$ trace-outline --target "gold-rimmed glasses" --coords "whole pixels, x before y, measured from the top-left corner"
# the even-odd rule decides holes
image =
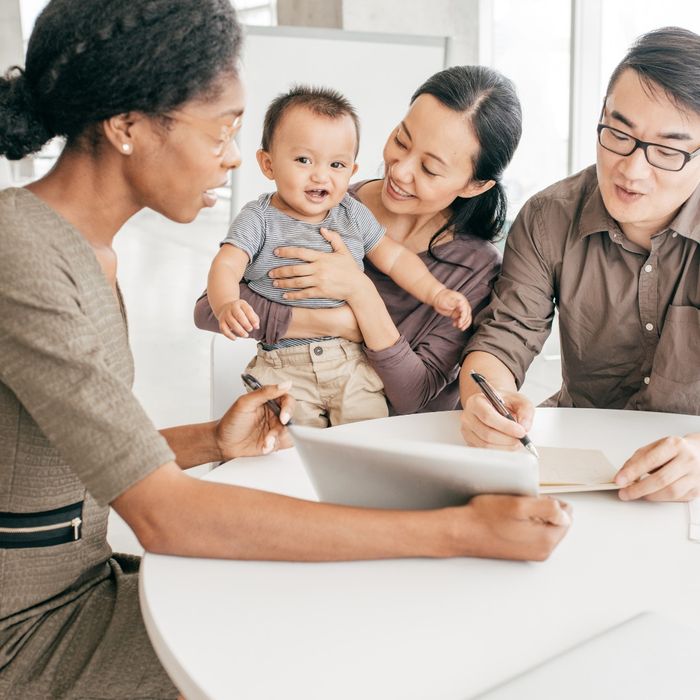
[[[242,124],[242,115],[235,116],[231,124],[214,123],[215,120],[196,117],[192,115],[180,112],[177,115],[171,114],[167,116],[171,119],[192,125],[200,132],[208,136],[217,143],[213,154],[217,157],[221,157],[226,153],[234,139]]]

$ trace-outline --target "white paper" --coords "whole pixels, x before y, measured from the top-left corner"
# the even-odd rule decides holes
[[[550,493],[615,489],[619,488],[612,480],[618,471],[600,450],[568,448],[538,447],[540,470],[540,490],[544,493]]]

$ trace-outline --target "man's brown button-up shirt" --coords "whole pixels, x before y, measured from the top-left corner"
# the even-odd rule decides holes
[[[606,210],[597,183],[595,167],[591,167],[552,186],[530,199],[516,218],[507,241],[501,277],[496,284],[491,303],[476,319],[479,327],[464,352],[485,351],[499,358],[513,373],[520,387],[526,371],[550,332],[555,306],[559,314],[563,384],[555,399],[559,406],[620,408],[700,414],[700,186],[680,210],[667,229],[651,237],[651,252],[628,240]]]

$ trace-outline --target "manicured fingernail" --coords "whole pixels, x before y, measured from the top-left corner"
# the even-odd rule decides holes
[[[619,475],[614,478],[615,483],[621,487],[623,487],[627,486],[629,482],[628,478],[624,475]]]
[[[292,380],[288,380],[278,384],[278,389],[279,389],[283,391],[288,391],[292,386]]]
[[[280,421],[283,425],[287,424],[290,418],[289,414],[286,410],[282,410],[280,414]]]
[[[275,445],[275,438],[271,436],[267,436],[264,442],[263,451],[264,453],[268,453],[273,450],[273,449]]]

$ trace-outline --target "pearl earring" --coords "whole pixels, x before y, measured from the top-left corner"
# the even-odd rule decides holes
[[[131,145],[127,143],[123,143],[121,147],[124,153],[129,153],[131,150]]]

